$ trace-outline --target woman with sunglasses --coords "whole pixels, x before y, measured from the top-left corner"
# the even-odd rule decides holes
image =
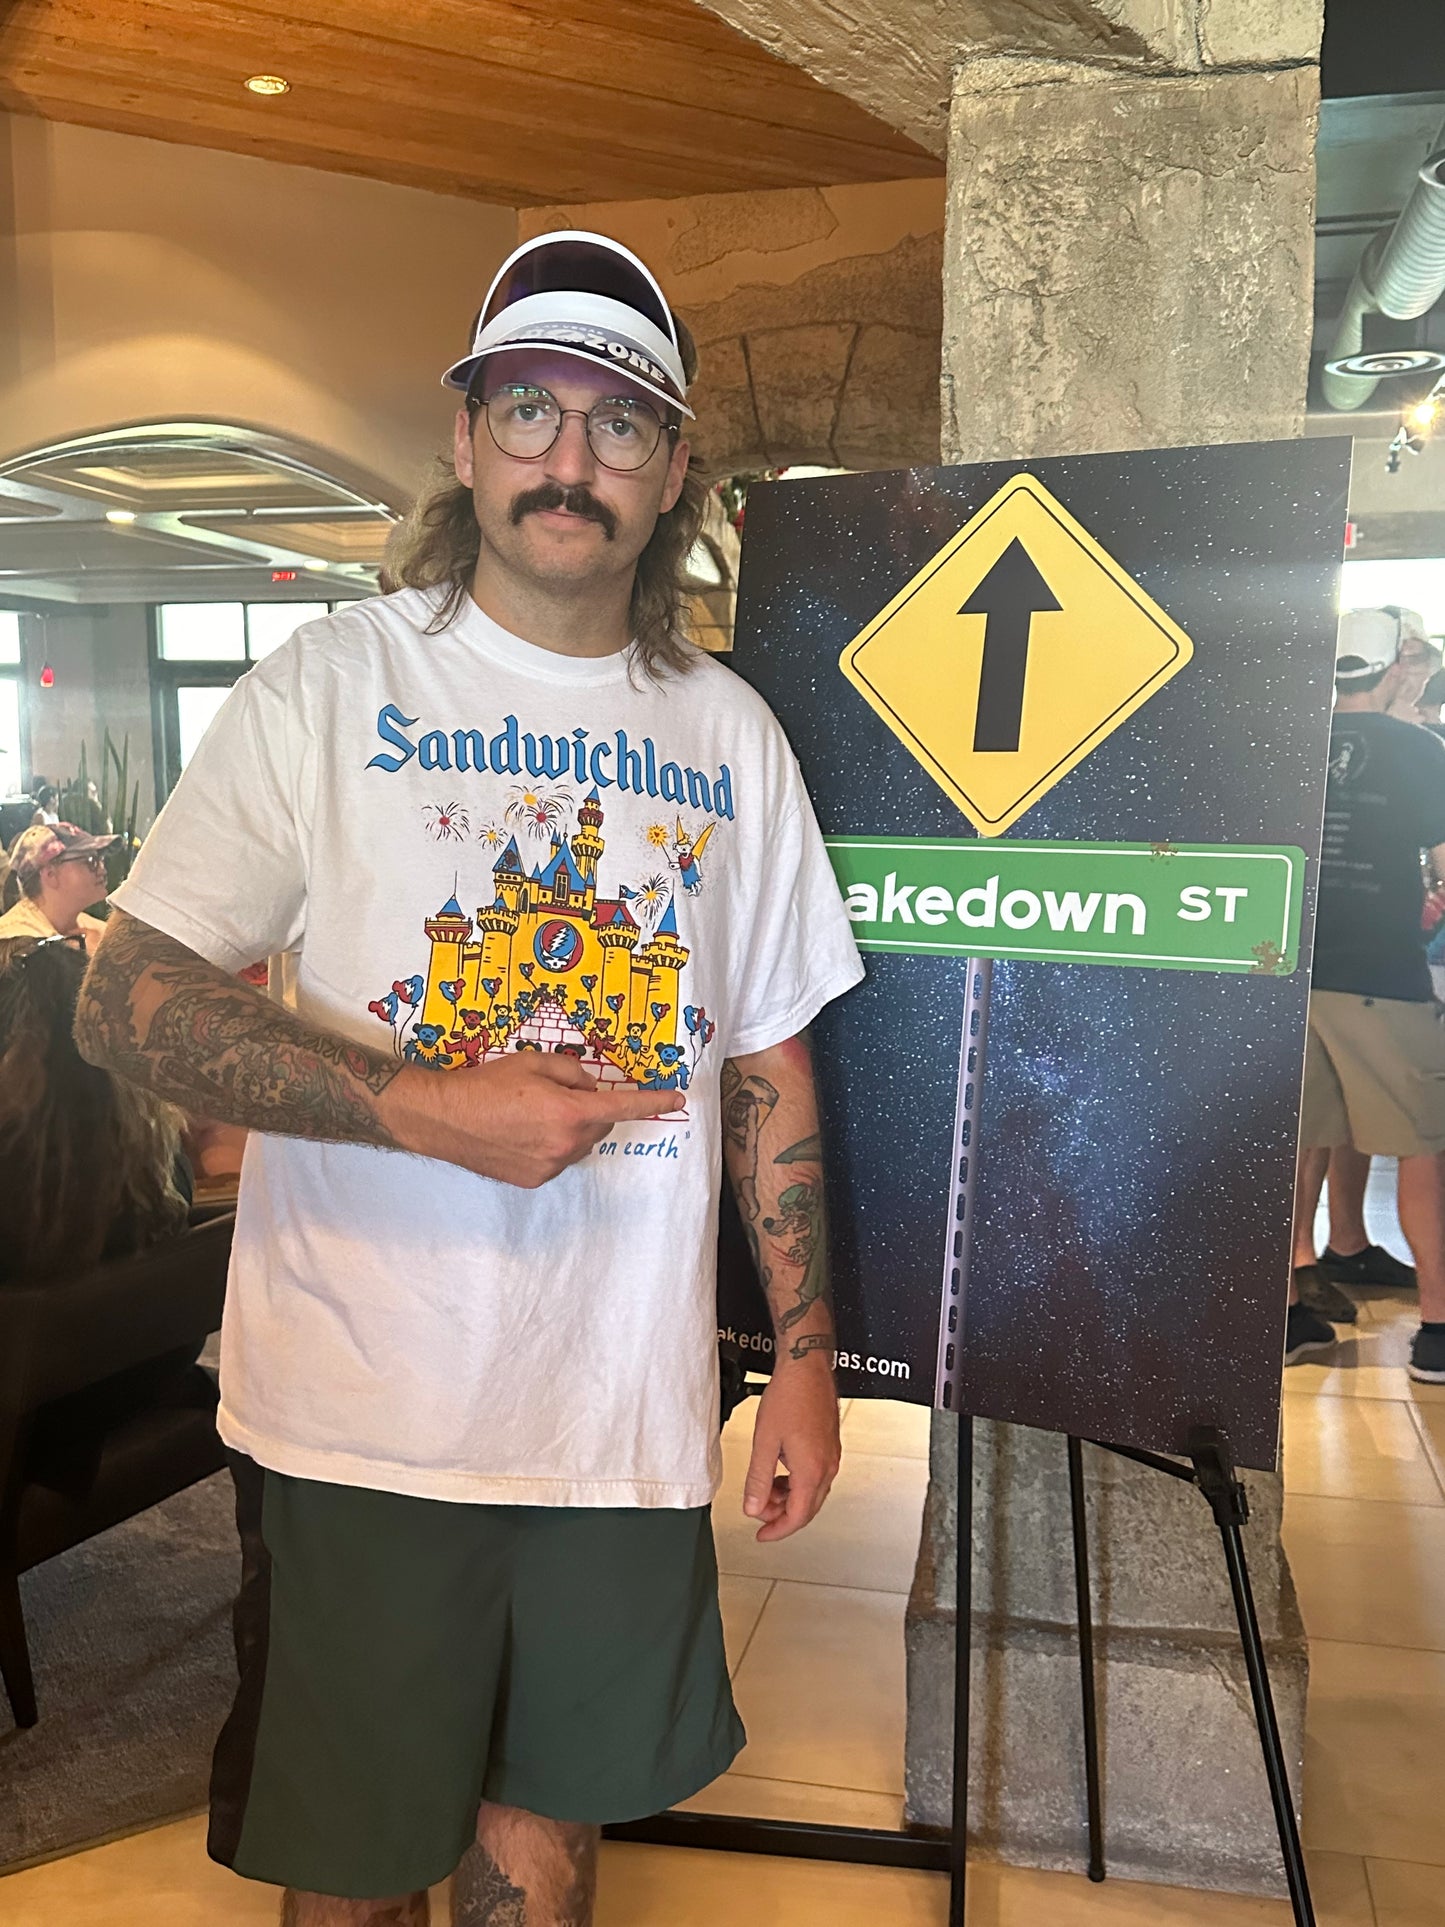
[[[118,839],[116,835],[92,836],[69,823],[36,824],[20,833],[10,852],[11,871],[6,883],[6,894],[15,898],[0,917],[0,940],[22,937],[85,936],[101,927],[83,914],[109,894],[104,854]]]

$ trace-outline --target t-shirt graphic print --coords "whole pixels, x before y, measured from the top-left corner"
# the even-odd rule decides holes
[[[380,1148],[252,1134],[245,1155],[222,1340],[220,1429],[227,1443],[279,1473],[444,1499],[515,1504],[690,1507],[708,1503],[718,1483],[715,1272],[722,1063],[791,1038],[863,975],[840,895],[792,753],[763,701],[721,663],[700,654],[690,674],[650,678],[628,653],[598,660],[560,656],[504,632],[468,599],[455,621],[432,633],[435,597],[403,590],[309,624],[241,679],[193,757],[115,901],[228,971],[283,952],[286,989],[307,1021],[445,1078],[477,1076],[516,1052],[568,1054],[602,1084],[683,1093],[685,1110],[618,1127],[584,1160],[534,1192]]]
[[[393,1049],[404,1062],[440,1069],[472,1069],[510,1051],[564,1053],[585,1064],[600,1084],[687,1093],[718,1027],[704,1004],[687,1002],[689,909],[707,888],[707,847],[734,809],[729,765],[708,773],[660,759],[651,737],[634,746],[621,728],[612,741],[592,744],[585,726],[549,737],[521,731],[512,715],[489,740],[477,730],[425,731],[418,743],[405,732],[417,722],[390,705],[377,720],[388,745],[367,766],[395,772],[419,754],[438,775],[487,772],[492,780],[420,806],[419,831],[455,854],[457,882],[447,901],[417,917],[418,951],[366,1007],[392,1034]],[[609,854],[601,780],[624,785],[649,803],[641,846]],[[459,893],[476,884],[464,907]]]

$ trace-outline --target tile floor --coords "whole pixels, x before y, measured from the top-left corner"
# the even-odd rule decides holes
[[[1404,1371],[1412,1308],[1396,1296],[1367,1299],[1357,1331],[1331,1354],[1286,1375],[1286,1536],[1313,1650],[1304,1825],[1321,1927],[1440,1927],[1445,1921],[1445,1389],[1412,1385]],[[727,1488],[717,1507],[725,1623],[737,1694],[752,1738],[734,1771],[691,1803],[696,1808],[892,1828],[900,1822],[903,1785],[904,1692],[902,1626],[926,1479],[928,1415],[915,1408],[856,1400],[844,1412],[845,1470],[824,1514],[809,1532],[775,1549],[756,1546],[737,1506],[747,1451],[747,1406],[726,1437]],[[605,1848],[600,1927],[944,1927],[947,1889],[939,1876],[615,1845]],[[0,1880],[0,1927],[255,1927],[276,1921],[275,1891],[251,1887],[205,1861],[200,1819],[190,1819]],[[1099,1889],[1076,1877],[980,1866],[971,1878],[970,1927],[1288,1927],[1286,1905],[1110,1881]],[[1373,1233],[1403,1254],[1384,1171],[1369,1198]],[[445,1896],[437,1895],[434,1920],[447,1921]]]

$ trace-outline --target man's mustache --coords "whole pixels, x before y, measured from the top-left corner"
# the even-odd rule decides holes
[[[612,511],[582,484],[566,489],[554,483],[541,485],[516,497],[511,507],[510,519],[514,527],[519,525],[526,515],[535,511],[563,511],[598,523],[609,541],[615,538],[617,521]]]

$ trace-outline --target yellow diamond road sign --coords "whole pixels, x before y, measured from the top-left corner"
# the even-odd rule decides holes
[[[1021,474],[1008,482],[843,651],[840,665],[846,677],[985,837],[1003,833],[1191,660],[1192,642],[1033,475]]]

